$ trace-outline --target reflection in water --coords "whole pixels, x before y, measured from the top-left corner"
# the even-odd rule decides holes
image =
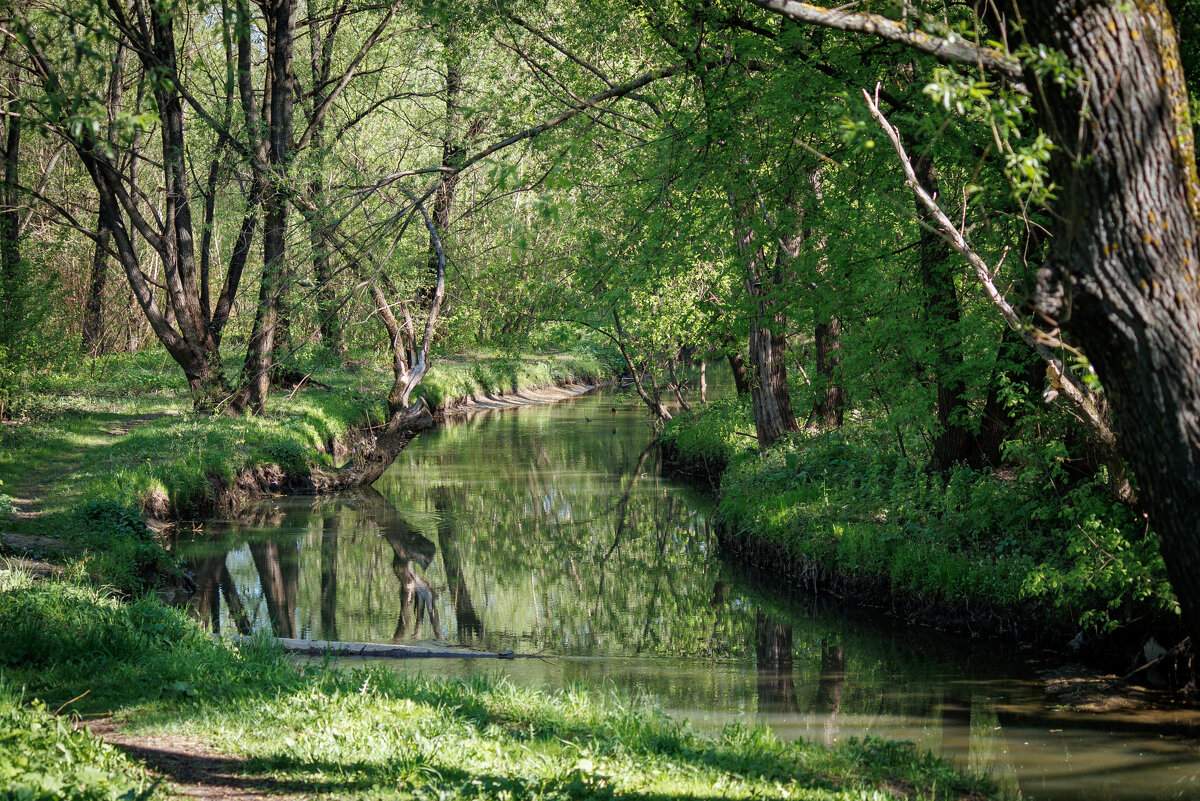
[[[758,686],[758,708],[761,713],[774,713],[795,714],[799,712],[794,682],[792,644],[792,627],[780,623],[756,610],[754,631]]]
[[[320,639],[331,641],[338,641],[336,616],[337,600],[338,568],[337,560],[338,544],[337,518],[331,515],[318,516],[315,523],[320,534]]]
[[[783,602],[732,573],[716,558],[709,499],[662,478],[639,405],[609,395],[473,419],[421,435],[371,491],[331,497],[283,499],[257,505],[235,520],[206,524],[207,539],[179,545],[200,587],[188,606],[205,623],[227,633],[267,630],[285,636],[381,642],[432,635],[490,650],[542,651],[565,658],[482,665],[469,661],[394,665],[395,669],[457,675],[502,670],[518,681],[561,687],[578,680],[637,698],[706,727],[753,720],[768,724],[779,736],[834,742],[867,735],[910,741],[998,778],[1007,799],[1100,801],[1189,797],[1200,767],[1194,738],[1161,735],[1162,717],[1139,721],[1049,712],[1027,668],[981,646],[866,621],[825,599]]]
[[[444,486],[433,488],[433,501],[437,516],[437,535],[457,629],[461,637],[480,637],[483,633],[483,624],[471,600],[470,589],[466,579],[457,541],[457,521],[454,517],[454,509],[463,506],[462,499],[453,498],[450,489]]]

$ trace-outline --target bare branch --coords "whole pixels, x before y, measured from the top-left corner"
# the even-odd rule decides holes
[[[996,285],[993,279],[993,272],[973,248],[937,202],[922,186],[916,175],[913,165],[903,146],[898,132],[880,111],[878,98],[863,90],[869,110],[888,138],[898,156],[905,175],[906,183],[934,218],[937,233],[968,262],[988,298],[999,311],[1009,327],[1045,361],[1056,382],[1087,423],[1099,436],[1113,438],[1111,427],[1092,393],[1072,376],[1044,339],[1045,335],[1017,312]]]
[[[1012,55],[996,49],[975,44],[951,33],[944,36],[934,36],[878,14],[855,13],[814,5],[796,0],[749,0],[754,4],[798,22],[844,31],[862,33],[902,44],[932,56],[941,62],[972,64],[987,72],[1003,76],[1018,88],[1022,88],[1023,71],[1020,62]]]

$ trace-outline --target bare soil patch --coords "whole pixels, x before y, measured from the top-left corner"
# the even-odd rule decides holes
[[[313,798],[317,794],[291,783],[279,782],[269,777],[243,775],[244,759],[215,751],[201,740],[180,735],[135,736],[122,731],[110,717],[83,722],[93,735],[119,748],[145,764],[155,776],[159,777],[175,792],[186,797],[211,801],[278,801]]]

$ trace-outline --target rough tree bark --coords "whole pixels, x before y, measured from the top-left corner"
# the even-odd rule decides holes
[[[1052,177],[1062,188],[1054,206],[1056,225],[1047,262],[1039,274],[1038,302],[1042,311],[1057,319],[1092,361],[1109,397],[1123,452],[1134,468],[1193,642],[1200,641],[1200,477],[1200,289],[1195,278],[1200,256],[1200,189],[1178,44],[1170,17],[1161,1],[1060,1],[1008,3],[1009,20],[1024,19],[1023,34],[1033,46],[1044,45],[1064,53],[1083,77],[1063,90],[1048,81],[1034,93],[1042,123],[1060,147],[1051,163]],[[1033,86],[1037,78],[1030,67],[1025,78]]]
[[[750,199],[731,191],[730,200],[734,216],[737,251],[744,264],[744,285],[753,307],[749,340],[750,370],[749,384],[759,450],[763,452],[782,437],[800,430],[792,409],[786,373],[786,318],[776,307],[784,276],[783,261],[778,252],[769,265],[765,250],[755,239],[755,234],[750,223]]]
[[[289,151],[292,144],[295,93],[292,73],[297,10],[297,0],[271,0],[268,6],[268,38],[270,53],[268,80],[269,106],[267,160],[269,179],[264,200],[263,267],[258,304],[241,380],[242,387],[229,403],[236,412],[248,409],[261,414],[269,391],[280,318],[282,297],[287,287],[288,269],[286,247],[286,229],[289,209],[287,180]]]
[[[96,241],[94,248],[85,313],[82,328],[81,343],[89,355],[96,356],[103,352],[105,329],[105,323],[103,311],[103,300],[108,278],[110,233],[104,226],[103,220],[98,216],[97,221]]]

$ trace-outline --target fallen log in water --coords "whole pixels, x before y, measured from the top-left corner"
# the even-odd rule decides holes
[[[499,652],[476,651],[448,646],[423,646],[279,638],[273,638],[287,652],[301,655],[404,659],[415,658],[480,658],[503,659],[532,658],[533,654],[516,654],[510,650]],[[237,642],[251,642],[255,636],[228,635],[221,638]]]

